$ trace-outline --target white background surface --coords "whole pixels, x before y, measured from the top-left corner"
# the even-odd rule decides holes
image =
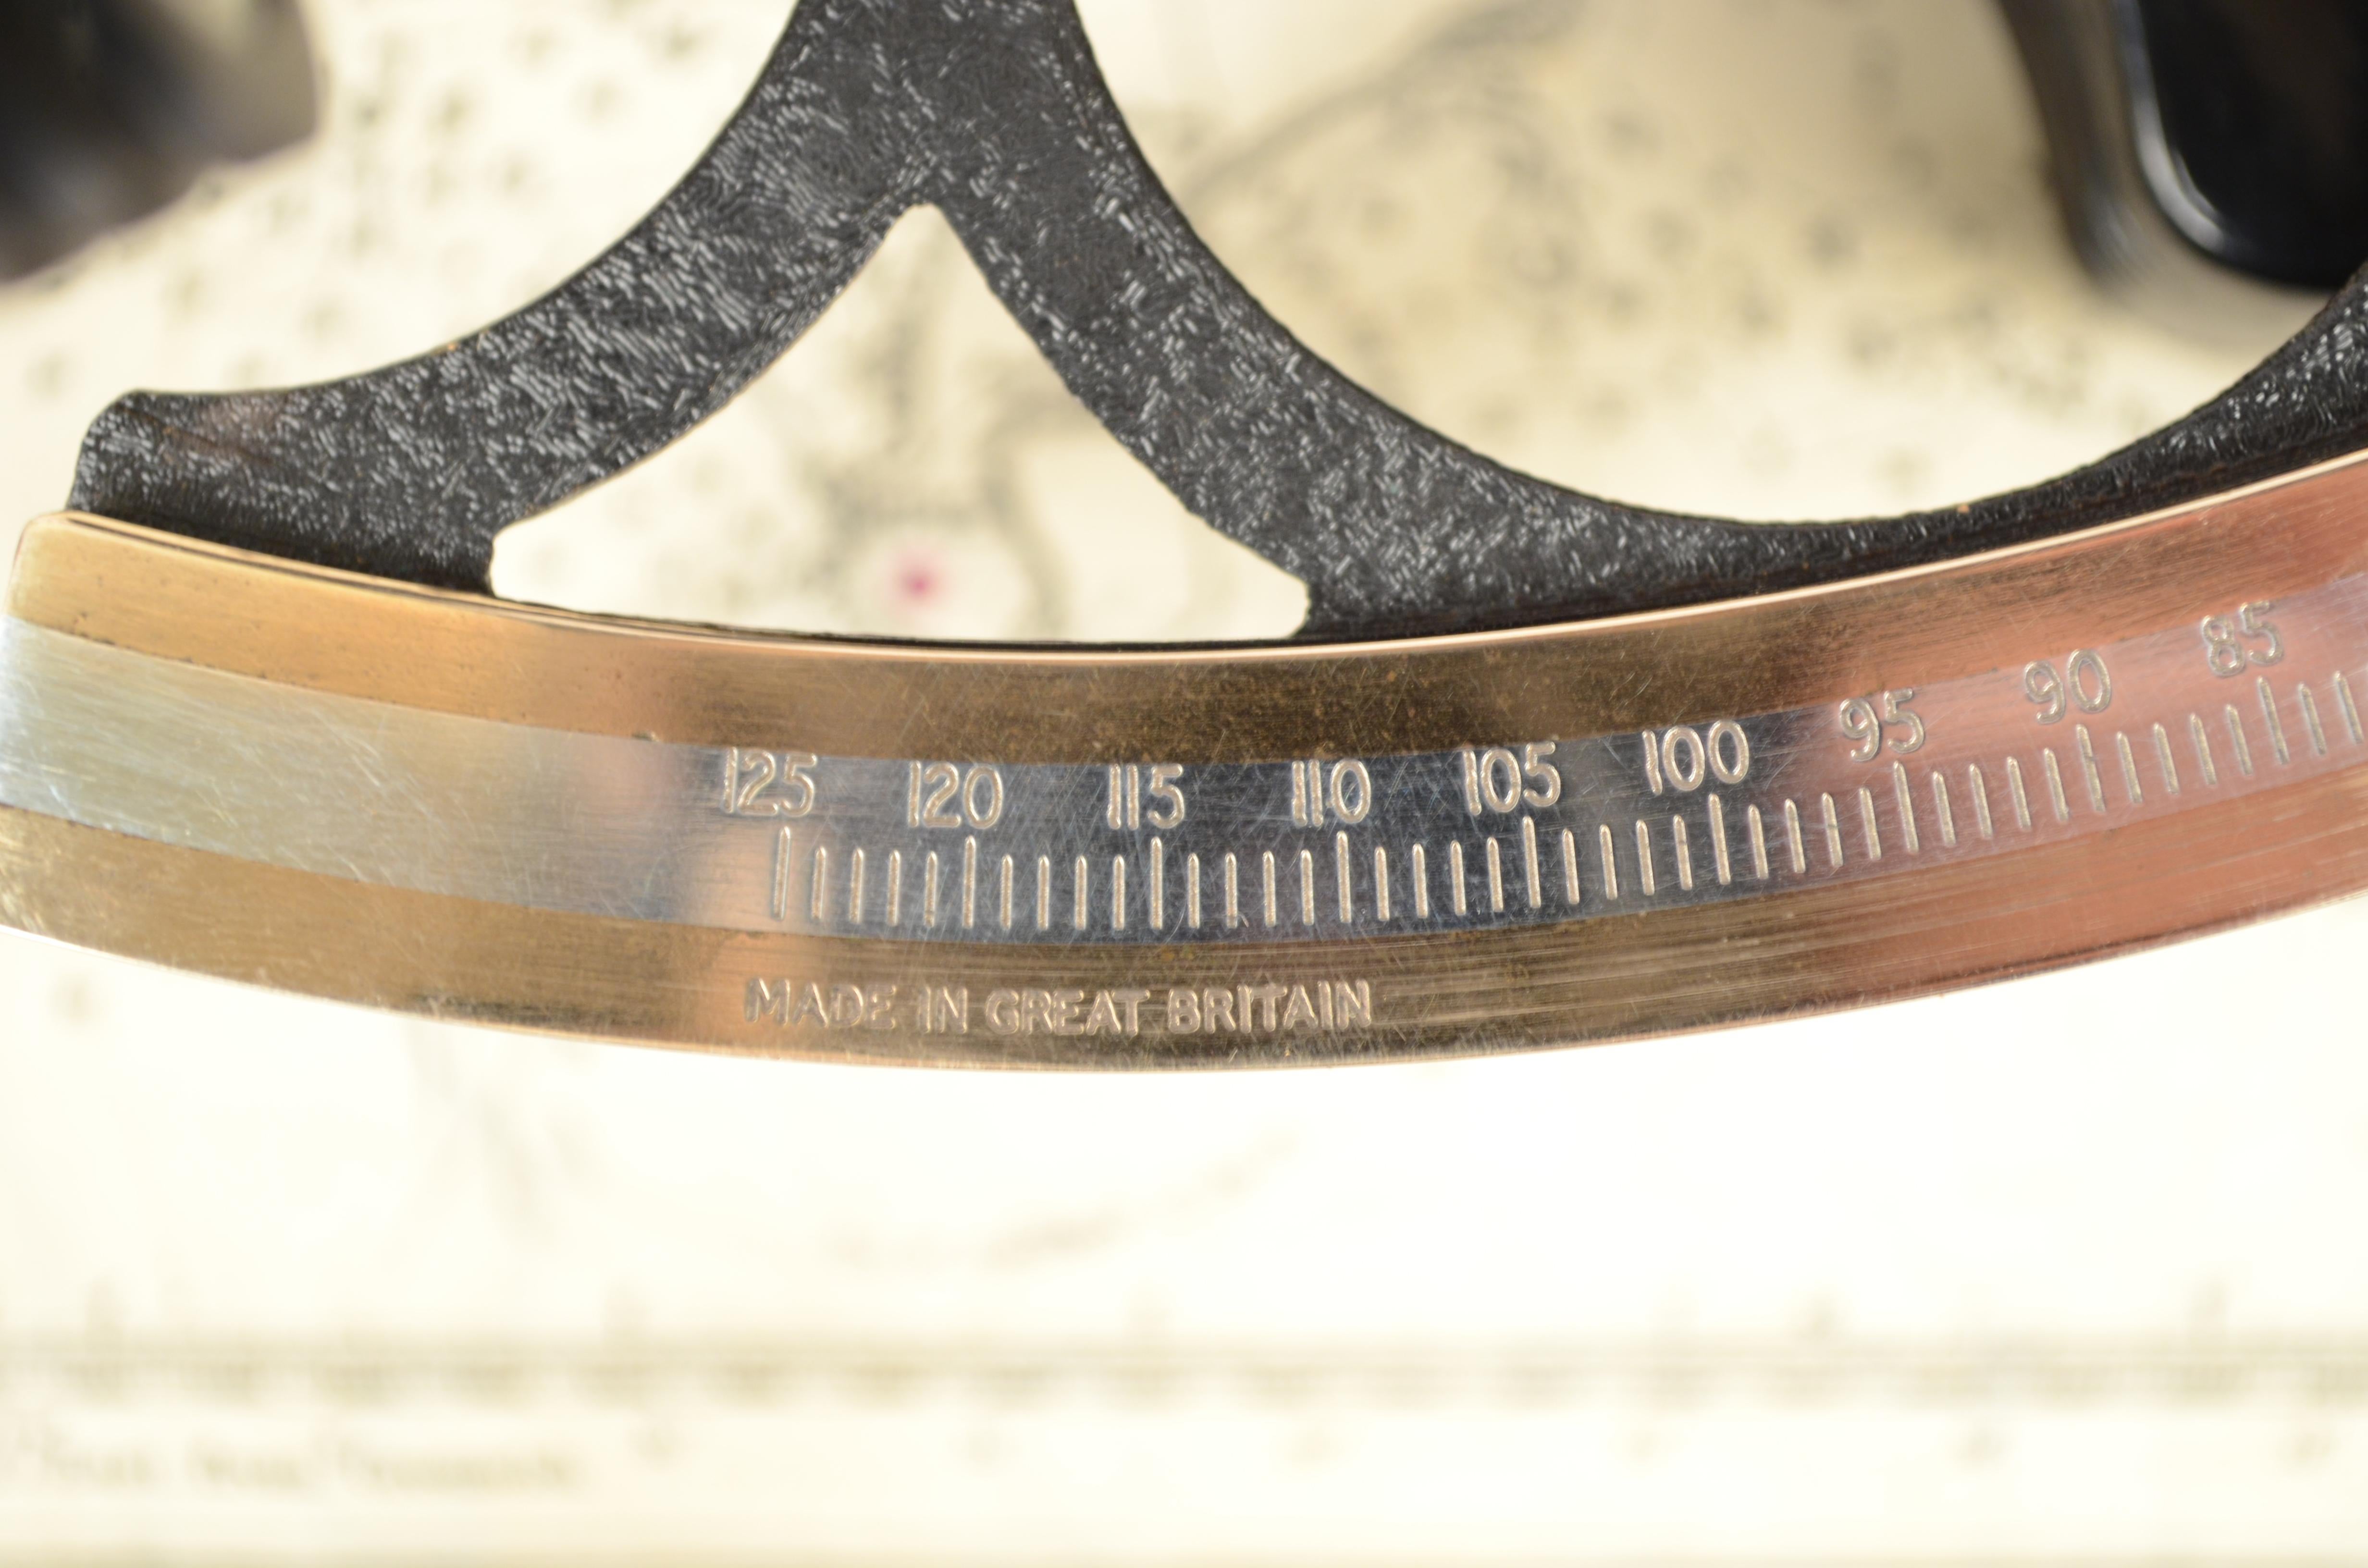
[[[2368,1082],[2360,1047],[2363,911],[2351,905],[2069,973],[1850,1016],[1527,1060],[1216,1078],[950,1075],[677,1056],[431,1027],[0,939],[0,1556],[17,1559],[784,1562],[2359,1561],[2368,1558]],[[1899,510],[2040,478],[2206,397],[2270,345],[2200,348],[2096,297],[2055,228],[2029,109],[1997,17],[1981,4],[1098,4],[1087,25],[1148,152],[1214,245],[1290,325],[1379,392],[1497,457],[1623,499],[1769,517]],[[779,5],[348,3],[313,8],[328,91],[321,137],[0,296],[0,517],[26,517],[63,497],[81,426],[117,391],[305,381],[426,347],[531,298],[632,222],[694,157],[763,59]],[[1074,406],[929,213],[913,216],[816,332],[723,416],[636,472],[506,538],[496,577],[516,597],[762,624],[951,635],[1273,635],[1297,615],[1297,585],[1198,526]]]

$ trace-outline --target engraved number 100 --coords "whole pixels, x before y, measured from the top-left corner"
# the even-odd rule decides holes
[[[1701,787],[1708,777],[1726,785],[1740,782],[1749,774],[1750,752],[1748,736],[1735,722],[1722,719],[1708,726],[1707,734],[1690,726],[1678,726],[1657,733],[1647,731],[1643,733],[1645,768],[1649,788],[1656,796],[1670,789],[1688,793]]]

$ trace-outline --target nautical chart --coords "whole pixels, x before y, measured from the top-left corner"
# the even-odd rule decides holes
[[[2351,1561],[2368,1530],[2368,1064],[2358,1051],[2360,912],[2343,908],[2089,970],[1859,1015],[1523,1061],[1206,1079],[938,1074],[670,1056],[404,1022],[13,941],[0,944],[0,1555],[530,1561],[1392,1562],[1680,1560]],[[2043,476],[2178,414],[2269,347],[2195,345],[2096,297],[2058,236],[2004,30],[1982,4],[1327,0],[1098,4],[1087,23],[1150,157],[1221,255],[1311,345],[1388,398],[1493,456],[1624,500],[1770,518],[1901,510]],[[85,420],[120,389],[296,382],[421,349],[546,288],[643,210],[720,123],[780,23],[780,5],[346,2],[313,7],[329,90],[323,134],[0,297],[0,517],[54,506]],[[744,624],[948,637],[1231,639],[1282,633],[1300,612],[1296,584],[1198,526],[1067,400],[932,213],[916,213],[784,364],[675,451],[504,540],[496,581],[517,597]],[[1507,837],[1507,898],[1529,908],[1522,840]],[[2346,699],[2322,684],[2313,710],[2340,743]],[[1560,897],[1559,824],[1539,873]]]

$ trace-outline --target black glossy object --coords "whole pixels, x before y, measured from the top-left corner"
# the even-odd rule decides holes
[[[638,228],[551,295],[456,345],[346,381],[282,392],[212,396],[130,395],[104,412],[86,437],[73,505],[198,537],[416,582],[483,588],[497,531],[647,455],[717,408],[798,336],[868,258],[897,215],[919,202],[942,208],[994,290],[1074,392],[1193,512],[1305,581],[1312,605],[1302,636],[1331,639],[1516,625],[1718,599],[1939,560],[2132,515],[2368,442],[2368,296],[2356,287],[2224,398],[2103,461],[2033,489],[1898,519],[1803,526],[1740,524],[1625,508],[1513,472],[1413,422],[1353,384],[1272,320],[1200,243],[1130,139],[1066,0],[803,0],[748,99],[698,165]]]
[[[2184,235],[2216,260],[2275,281],[2329,290],[2337,286],[2368,256],[2368,6],[2358,0],[2130,0],[2128,9],[2145,55],[2172,187],[2153,193]]]
[[[207,164],[257,156],[308,134],[314,117],[312,66],[304,28],[292,0],[250,0],[216,10],[215,26],[203,28],[164,0],[0,0],[0,278],[29,272],[59,258],[106,228],[141,216],[186,190]]]

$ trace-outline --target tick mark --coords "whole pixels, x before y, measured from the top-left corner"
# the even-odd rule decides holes
[[[2287,766],[2290,760],[2288,746],[2271,688],[2266,677],[2257,677],[2257,693],[2270,733],[2273,754],[2279,765]]]
[[[2254,774],[2249,744],[2238,712],[2234,704],[2224,706],[2224,714],[2240,774],[2248,778]]]
[[[2299,707],[2303,715],[2315,755],[2322,757],[2328,755],[2328,745],[2315,698],[2307,685],[2299,682],[2295,690]]]
[[[2082,768],[2087,792],[2094,812],[2102,814],[2106,809],[2101,781],[2090,736],[2085,725],[2075,724],[2076,746]]]
[[[2362,744],[2363,739],[2362,723],[2347,678],[2340,670],[2332,676],[2332,683],[2351,741],[2356,744]]]
[[[2217,777],[2208,733],[2204,723],[2197,714],[2190,712],[2189,726],[2191,744],[2196,756],[2203,783],[2208,788],[2216,787]]]
[[[1521,819],[1521,831],[1525,887],[1528,907],[1534,912],[1543,904],[1541,869],[1536,825],[1532,818],[1525,816]]]
[[[779,830],[770,906],[771,916],[776,920],[785,919],[789,905],[791,869],[792,830],[785,825]]]

